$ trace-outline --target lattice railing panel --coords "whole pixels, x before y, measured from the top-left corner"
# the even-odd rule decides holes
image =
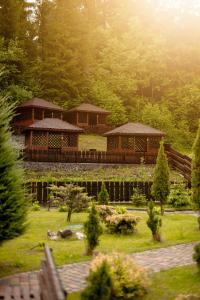
[[[122,137],[122,149],[133,150],[134,150],[134,137]]]
[[[49,148],[61,148],[61,134],[57,133],[49,133],[49,137],[48,144]]]
[[[47,146],[47,137],[46,133],[40,132],[33,132],[32,140],[32,144],[36,146]]]
[[[147,138],[145,137],[135,137],[135,151],[138,152],[146,152],[147,150]]]

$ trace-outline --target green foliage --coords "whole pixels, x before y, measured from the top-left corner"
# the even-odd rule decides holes
[[[107,300],[111,299],[112,287],[112,281],[110,273],[109,266],[106,260],[102,262],[102,263],[96,271],[90,272],[89,277],[88,275],[87,281],[89,284],[86,289],[82,292],[81,297],[82,300]]]
[[[120,206],[116,206],[115,209],[116,214],[123,214],[127,213],[127,209],[124,207]]]
[[[89,213],[88,219],[84,224],[84,232],[86,236],[87,242],[87,252],[85,252],[89,255],[92,255],[93,252],[96,247],[98,246],[99,242],[99,238],[103,231],[101,225],[100,226],[100,221],[98,213],[94,204],[93,203],[91,209]]]
[[[146,206],[147,204],[147,200],[146,195],[143,194],[139,188],[134,188],[133,191],[133,196],[132,194],[131,198],[133,205],[137,206],[135,207]]]
[[[194,250],[193,259],[196,263],[199,270],[200,272],[200,243],[196,245],[195,244]]]
[[[87,208],[88,208],[90,200],[92,198],[87,195],[88,194],[83,192],[84,188],[71,184],[66,184],[62,186],[59,186],[53,185],[49,188],[50,192],[50,200],[51,204],[53,202],[58,201],[61,206],[66,205],[67,207],[68,214],[67,215],[67,221],[70,222],[72,213],[76,211],[81,211]]]
[[[40,211],[40,206],[38,201],[34,201],[34,203],[32,205],[32,211]]]
[[[180,184],[177,184],[171,185],[170,192],[168,199],[168,204],[169,204],[176,208],[185,207],[190,206],[191,204],[191,194],[190,190],[186,187],[184,183]]]
[[[105,222],[105,221],[107,217],[112,215],[115,214],[115,208],[114,206],[104,205],[97,205],[96,208],[99,214],[99,216],[101,220],[101,221]]]
[[[154,170],[153,184],[151,190],[151,192],[156,201],[159,201],[161,205],[161,211],[163,214],[163,206],[166,202],[169,194],[170,192],[169,170],[168,163],[166,155],[164,151],[164,148],[163,141],[160,142],[160,147],[157,158],[156,163],[155,172]]]
[[[107,229],[110,233],[125,234],[131,234],[135,232],[135,230],[136,226],[141,219],[141,218],[129,213],[125,213],[127,214],[115,214],[107,217],[106,220],[106,225]]]
[[[23,185],[23,174],[22,170],[19,166],[19,164],[15,150],[11,147],[11,135],[9,131],[9,123],[13,116],[13,106],[9,106],[6,99],[0,98],[0,108],[1,106],[0,115],[0,175],[0,219],[0,245],[4,241],[16,237],[24,232],[25,228],[26,217],[27,211],[27,205],[24,192]]]
[[[197,134],[193,147],[192,170],[192,200],[195,205],[200,212],[200,120],[199,122],[199,127],[197,133]]]
[[[148,226],[152,233],[153,240],[160,242],[161,240],[160,232],[160,228],[162,225],[162,220],[160,215],[160,211],[155,206],[153,202],[154,201],[150,201],[149,203],[147,212],[148,214],[147,226]]]
[[[65,205],[60,205],[58,209],[59,212],[67,212],[68,210],[67,206]]]
[[[118,300],[122,299],[126,300],[131,299],[141,299],[148,292],[149,280],[147,273],[145,269],[136,265],[132,258],[129,257],[122,254],[114,253],[111,255],[98,255],[92,262],[89,275],[87,279],[89,286],[84,290],[82,299],[91,299],[114,300]],[[105,273],[105,277],[103,276]]]
[[[98,195],[98,202],[100,205],[105,204],[103,205],[108,205],[109,201],[109,195],[104,182],[102,183],[104,184],[102,184],[100,193]]]

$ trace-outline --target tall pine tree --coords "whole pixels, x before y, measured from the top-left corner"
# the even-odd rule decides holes
[[[198,208],[200,214],[200,120],[199,122],[199,127],[197,133],[197,134],[193,147],[193,151],[192,168],[192,199],[196,207]],[[200,215],[199,217],[199,230],[200,228]]]
[[[157,158],[156,165],[154,173],[153,184],[151,190],[152,195],[154,196],[155,200],[160,202],[161,210],[162,215],[164,211],[163,205],[166,203],[169,193],[170,193],[170,189],[169,170],[168,163],[166,155],[164,151],[164,144],[162,140],[160,143],[160,147]]]
[[[19,166],[16,153],[12,146],[11,141],[11,135],[9,131],[9,123],[13,115],[13,107],[7,105],[6,100],[1,98],[0,103],[1,110],[0,111],[0,245],[6,240],[11,239],[19,235],[24,231],[25,227],[27,208],[24,192],[23,185],[23,175],[22,171]]]

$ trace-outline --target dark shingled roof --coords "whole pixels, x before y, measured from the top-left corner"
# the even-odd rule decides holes
[[[26,128],[26,130],[36,130],[55,131],[59,131],[76,132],[83,132],[83,129],[80,128],[71,124],[60,119],[54,118],[45,118],[45,119],[37,121],[31,125]]]
[[[28,101],[24,103],[19,106],[21,108],[32,107],[36,107],[50,109],[56,110],[63,111],[63,108],[59,107],[59,106],[45,100],[40,98],[34,98],[30,100],[28,100]]]
[[[116,135],[151,135],[164,136],[165,134],[163,132],[146,125],[139,123],[127,123],[108,132],[104,134],[105,136]]]
[[[109,114],[110,112],[104,109],[88,103],[84,103],[82,104],[77,107],[71,109],[67,111],[67,113],[70,112],[76,111],[89,112],[93,112],[100,113]]]

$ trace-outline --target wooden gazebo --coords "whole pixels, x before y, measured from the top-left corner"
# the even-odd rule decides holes
[[[22,104],[16,108],[16,115],[13,120],[12,125],[13,129],[15,133],[20,133],[24,130],[23,129],[32,124],[37,120],[41,120],[45,118],[54,118],[63,119],[63,109],[60,107],[54,104],[43,99],[38,98],[34,98]]]
[[[139,157],[149,156],[154,160],[157,155],[160,141],[165,135],[163,132],[146,125],[139,123],[127,123],[108,132],[104,134],[107,138],[107,151],[115,153],[120,153],[122,152],[127,153],[131,153]]]
[[[107,128],[109,128],[107,124],[107,116],[111,113],[104,109],[91,104],[85,103],[84,103],[79,106],[71,109],[66,112],[65,113],[64,119],[69,122],[80,127],[85,129],[88,132],[100,133],[104,133],[105,131],[110,130]]]
[[[78,135],[83,132],[83,129],[77,127],[62,120],[54,118],[46,118],[36,122],[29,126],[25,130],[25,144],[26,150],[43,150],[52,152],[60,151],[58,152],[71,151],[78,151]]]

